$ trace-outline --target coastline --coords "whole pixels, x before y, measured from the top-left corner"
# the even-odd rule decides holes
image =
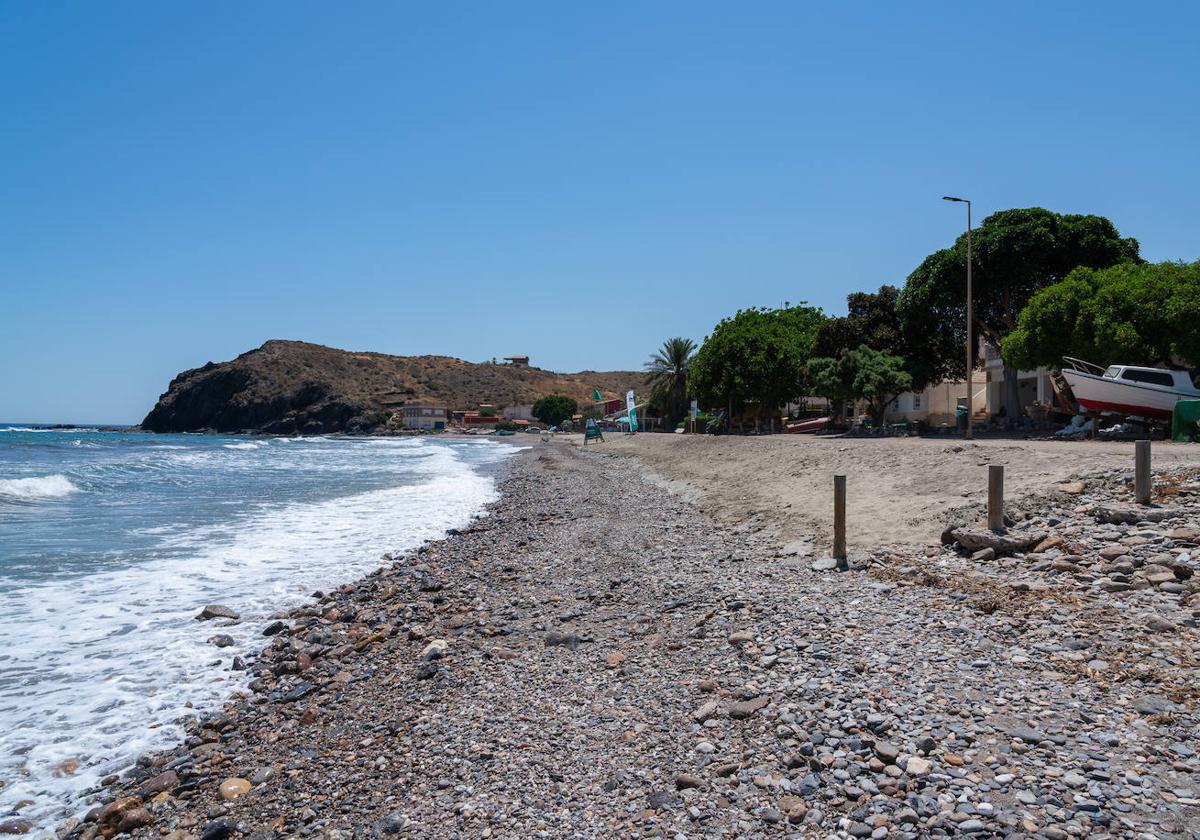
[[[477,522],[292,612],[255,662],[257,685],[190,729],[184,744],[141,761],[130,777],[112,783],[103,825],[141,837],[464,837],[701,835],[742,836],[926,836],[930,833],[1057,833],[1085,826],[1120,836],[1153,829],[1160,836],[1188,836],[1197,812],[1185,784],[1200,767],[1184,748],[1197,721],[1195,697],[1177,690],[1197,673],[1172,643],[1194,641],[1194,627],[1177,624],[1178,633],[1132,637],[1127,618],[1047,578],[1031,590],[998,583],[1011,569],[966,567],[955,555],[918,549],[872,553],[849,575],[815,572],[813,558],[780,551],[776,537],[748,523],[717,523],[687,500],[644,478],[642,461],[613,449],[573,447],[560,442],[527,448],[502,466],[500,497]],[[1116,664],[1123,644],[1128,653],[1179,659],[1178,672],[1123,681],[1082,666],[1102,656]],[[95,821],[82,823],[69,837],[103,836]]]

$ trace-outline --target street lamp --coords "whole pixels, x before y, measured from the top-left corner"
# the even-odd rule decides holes
[[[966,358],[967,362],[966,375],[967,405],[965,440],[973,440],[973,392],[972,373],[975,360],[975,355],[972,340],[973,306],[972,297],[972,246],[971,201],[962,197],[943,196],[943,200],[965,203],[967,207],[967,267],[966,290]]]

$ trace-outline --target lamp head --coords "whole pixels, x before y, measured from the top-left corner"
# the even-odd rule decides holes
[[[967,200],[959,197],[947,196],[942,196],[943,200],[951,201],[956,202],[966,202]]]

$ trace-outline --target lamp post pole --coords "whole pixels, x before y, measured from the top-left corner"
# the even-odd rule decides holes
[[[973,388],[972,375],[975,359],[975,354],[972,340],[973,312],[972,273],[972,240],[971,201],[960,197],[943,196],[943,200],[965,203],[967,208],[967,256],[966,289],[966,389],[967,395],[965,440],[973,440]]]

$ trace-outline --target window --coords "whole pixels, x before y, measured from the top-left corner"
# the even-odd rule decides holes
[[[913,411],[921,410],[922,402],[922,395],[918,394],[914,394],[912,399],[913,407]]]
[[[1146,370],[1130,369],[1126,369],[1122,374],[1121,378],[1129,381],[1140,382],[1170,387],[1174,385],[1174,379],[1168,372]]]

